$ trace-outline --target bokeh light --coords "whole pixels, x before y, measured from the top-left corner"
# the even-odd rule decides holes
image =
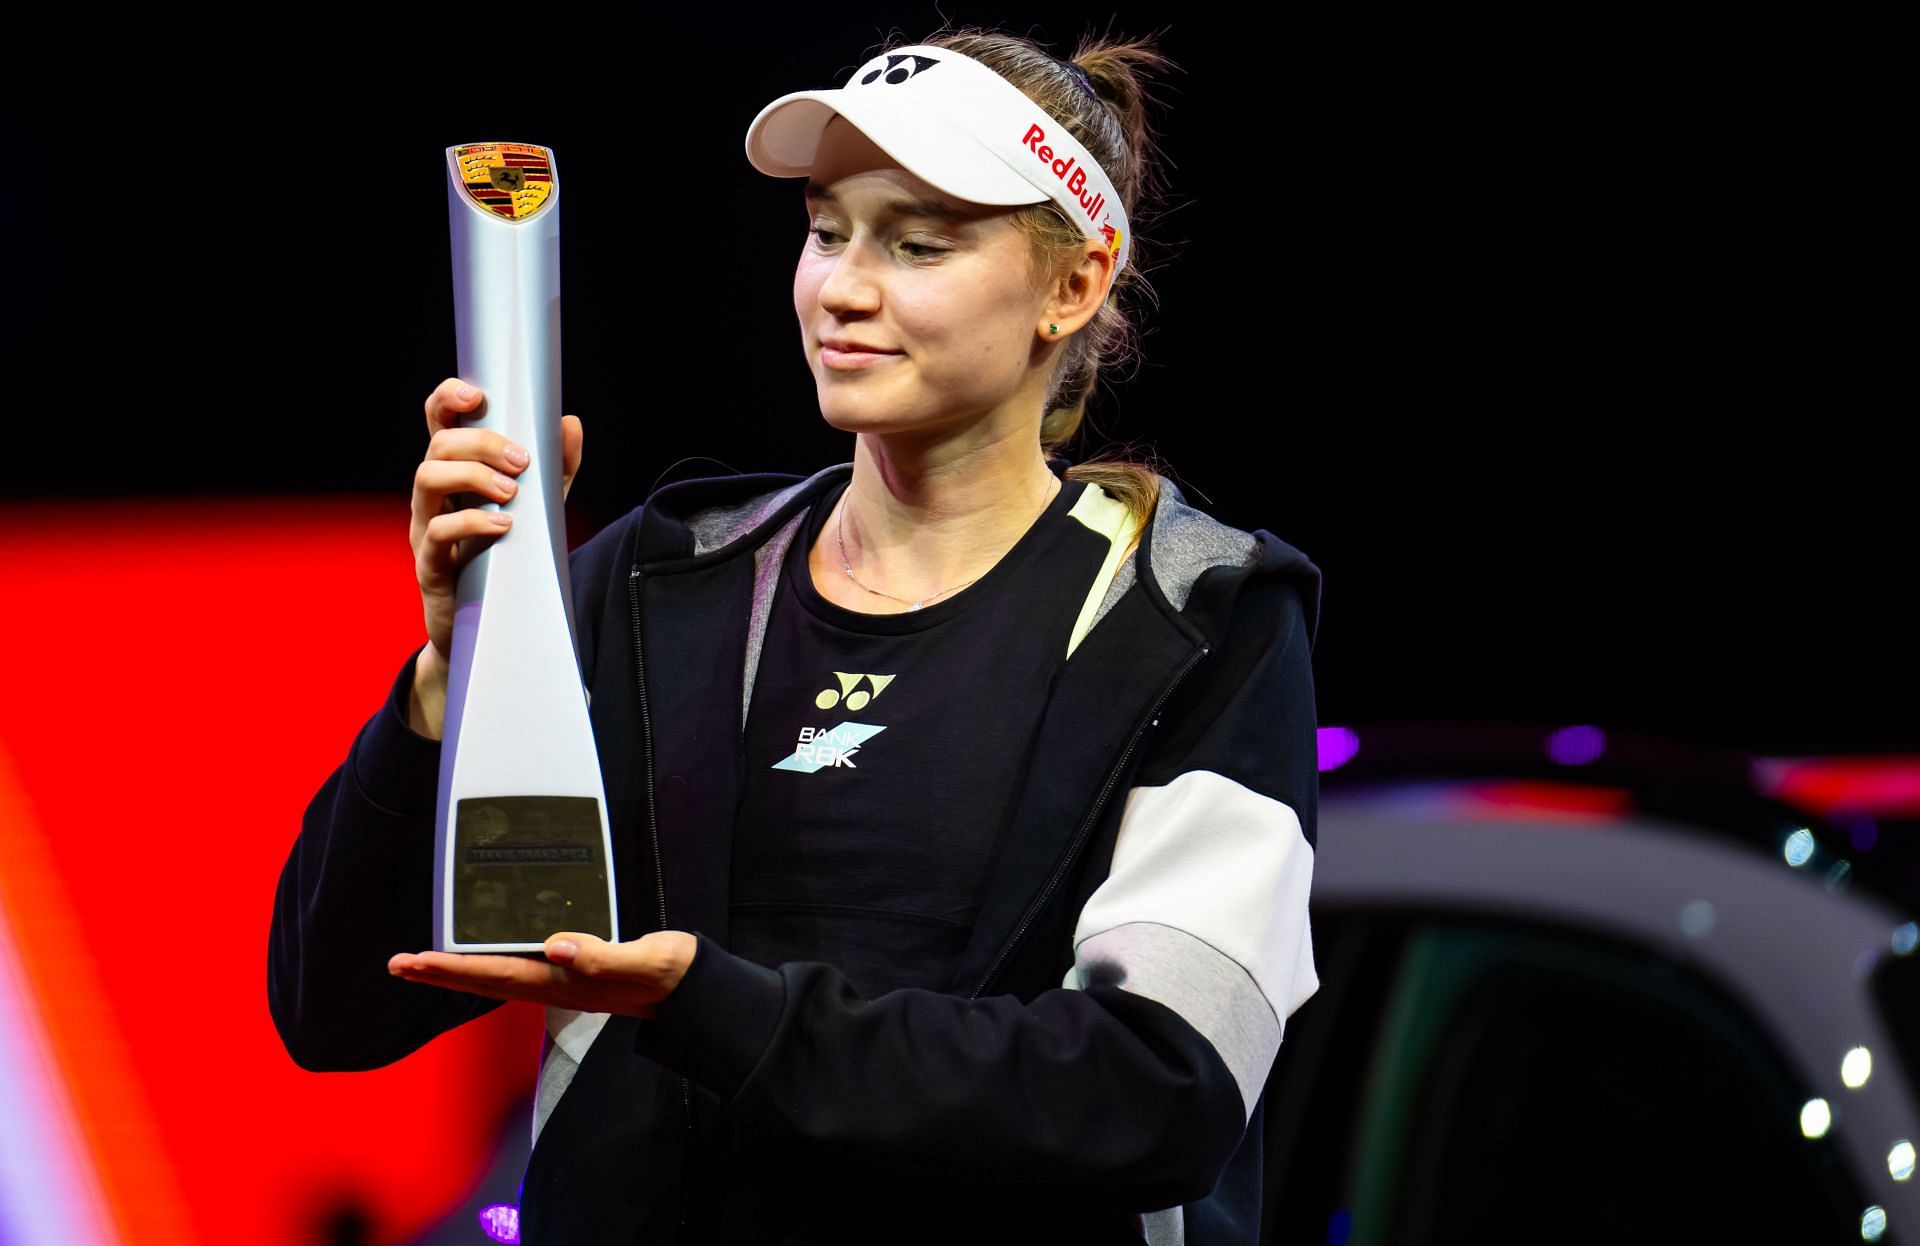
[[[519,1243],[517,1207],[509,1204],[492,1204],[478,1212],[480,1226],[490,1240],[502,1243]]]
[[[1601,756],[1605,749],[1605,735],[1598,727],[1589,725],[1572,725],[1555,731],[1548,737],[1547,752],[1552,761],[1564,765],[1582,765],[1591,763]]]
[[[1318,769],[1322,772],[1336,769],[1350,761],[1358,753],[1358,735],[1347,727],[1321,727],[1317,731]]]
[[[1816,846],[1816,842],[1810,831],[1805,828],[1797,828],[1787,836],[1783,849],[1783,855],[1787,864],[1795,868],[1803,867],[1812,857]]]
[[[1703,898],[1691,900],[1682,907],[1679,917],[1680,926],[1684,933],[1693,938],[1701,938],[1712,932],[1717,920],[1717,911],[1711,902]]]

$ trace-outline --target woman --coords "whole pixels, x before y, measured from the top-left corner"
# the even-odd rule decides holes
[[[311,1069],[378,1067],[509,998],[548,1006],[534,1149],[521,1194],[524,1242],[1254,1242],[1261,1217],[1260,1095],[1288,1016],[1317,989],[1307,917],[1317,785],[1310,652],[1318,610],[1319,571],[1284,541],[1219,525],[1148,469],[1110,462],[1054,471],[1048,457],[1077,427],[1099,363],[1125,339],[1123,302],[1147,152],[1138,69],[1164,60],[1141,44],[1090,44],[1066,64],[1016,37],[963,30],[871,58],[843,89],[782,96],[749,129],[749,159],[774,176],[805,176],[809,234],[795,274],[795,310],[824,418],[856,436],[853,461],[806,477],[750,476],[675,483],[571,554],[578,637],[613,830],[626,943],[559,931],[538,959],[424,953],[432,833],[456,564],[511,529],[511,513],[451,508],[462,490],[508,504],[524,460],[496,433],[456,427],[482,396],[450,380],[427,400],[431,448],[416,476],[413,533],[429,637],[312,805],[281,881],[270,960],[273,1013],[291,1053]],[[566,480],[581,463],[581,423],[566,417]]]

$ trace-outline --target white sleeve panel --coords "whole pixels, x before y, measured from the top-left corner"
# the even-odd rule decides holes
[[[1215,772],[1189,771],[1163,786],[1133,788],[1127,796],[1108,878],[1093,893],[1079,916],[1074,937],[1076,960],[1063,985],[1081,989],[1097,983],[1117,985],[1170,1007],[1210,1041],[1236,1076],[1250,1114],[1280,1043],[1286,1019],[1319,988],[1307,912],[1314,853],[1292,808]]]

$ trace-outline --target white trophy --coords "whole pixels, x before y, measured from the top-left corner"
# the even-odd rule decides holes
[[[604,787],[576,648],[564,517],[560,371],[559,187],[552,150],[531,144],[499,142],[456,146],[446,150],[459,377],[487,395],[464,426],[494,429],[530,452],[513,499],[484,506],[511,510],[514,526],[466,564],[459,573],[438,796],[433,947],[446,952],[540,952],[551,933],[572,929],[618,942],[617,909]]]

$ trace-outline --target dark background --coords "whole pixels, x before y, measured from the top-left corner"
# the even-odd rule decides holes
[[[293,508],[346,492],[394,498],[396,540],[426,433],[420,401],[454,367],[443,148],[507,138],[553,146],[563,179],[566,404],[586,425],[585,463],[570,502],[577,535],[614,520],[663,480],[730,469],[805,472],[850,457],[851,441],[820,421],[793,317],[789,282],[804,230],[797,183],[762,178],[744,160],[743,131],[761,106],[788,90],[839,85],[891,29],[919,40],[947,19],[1030,32],[1064,56],[1085,29],[1153,33],[1184,70],[1161,87],[1172,202],[1141,245],[1160,244],[1142,370],[1100,395],[1096,419],[1112,439],[1155,449],[1196,504],[1299,545],[1326,573],[1316,675],[1321,721],[1582,722],[1765,753],[1920,749],[1906,582],[1913,572],[1915,429],[1894,373],[1912,321],[1878,304],[1895,207],[1885,188],[1912,148],[1891,140],[1891,80],[1854,61],[1885,34],[1769,24],[1759,10],[1705,4],[1325,5],[1266,12],[1161,4],[1114,11],[903,3],[688,11],[617,24],[528,10],[517,27],[451,19],[411,39],[368,19],[289,13],[285,31],[225,25],[21,32],[15,59],[46,76],[6,86],[11,170],[4,212],[14,497],[268,495]]]

